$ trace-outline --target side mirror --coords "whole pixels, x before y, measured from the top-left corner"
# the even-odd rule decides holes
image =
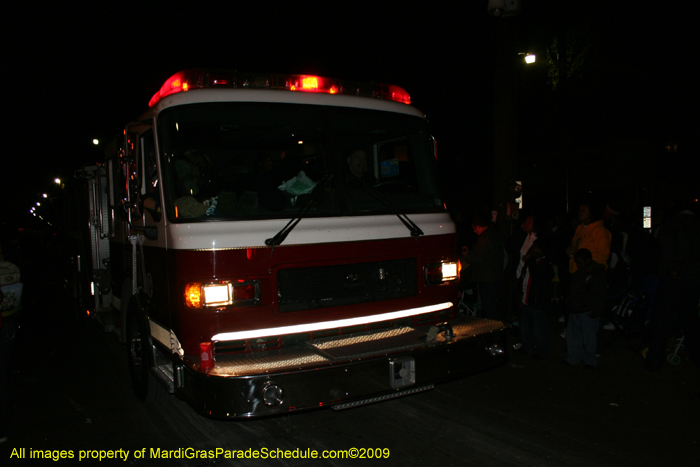
[[[157,226],[148,226],[144,228],[144,235],[147,239],[152,240],[157,240],[158,236],[158,230]]]

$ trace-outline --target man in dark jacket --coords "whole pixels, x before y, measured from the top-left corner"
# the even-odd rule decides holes
[[[505,257],[504,250],[504,240],[495,227],[485,220],[477,219],[473,224],[474,231],[480,236],[473,250],[466,253],[463,258],[463,266],[470,266],[472,280],[477,283],[477,289],[481,306],[480,317],[497,320],[501,318],[496,299],[503,278]]]
[[[597,334],[601,316],[604,310],[607,297],[607,282],[605,266],[595,262],[589,249],[581,248],[573,255],[577,270],[572,274],[570,294],[567,301],[570,312],[566,336],[568,354],[564,362],[578,366],[582,361],[587,368],[594,368],[597,364]]]
[[[666,349],[668,338],[673,336],[674,326],[678,326],[684,334],[684,343],[687,355],[695,365],[700,366],[700,318],[698,314],[698,303],[700,299],[700,218],[689,208],[678,213],[662,226],[658,234],[659,246],[659,269],[660,283],[657,295],[658,304],[654,309],[652,320],[652,336],[645,364],[645,368],[651,371],[660,371],[666,358]]]

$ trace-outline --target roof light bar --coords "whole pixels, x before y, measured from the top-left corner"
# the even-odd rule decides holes
[[[168,95],[199,89],[224,87],[233,88],[261,88],[321,93],[353,95],[391,100],[407,104],[411,103],[410,95],[401,87],[393,85],[377,83],[357,83],[312,75],[253,74],[222,70],[212,70],[193,69],[181,71],[171,76],[153,96],[148,103],[151,108]]]
[[[320,92],[334,94],[338,93],[339,89],[338,85],[331,79],[318,76],[308,75],[302,75],[294,76],[295,75],[289,77],[289,83],[288,88],[293,91]]]
[[[330,321],[278,327],[274,328],[258,329],[243,331],[222,333],[214,335],[211,339],[213,341],[221,341],[250,339],[281,335],[318,331],[337,328],[368,324],[415,316],[422,314],[448,309],[454,305],[450,302],[446,302],[439,304],[423,307],[402,310],[376,315]]]
[[[410,96],[404,89],[398,86],[382,84],[383,85],[379,85],[378,93],[377,97],[392,100],[410,105],[411,101]]]

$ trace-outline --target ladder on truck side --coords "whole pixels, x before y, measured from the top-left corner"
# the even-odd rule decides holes
[[[111,310],[112,300],[112,293],[109,266],[110,255],[109,234],[109,211],[107,191],[107,170],[104,164],[99,164],[83,167],[83,175],[88,185],[89,213],[90,242],[91,256],[91,280],[90,289],[94,299],[93,318],[97,320],[105,332],[111,332],[115,330],[114,316]]]

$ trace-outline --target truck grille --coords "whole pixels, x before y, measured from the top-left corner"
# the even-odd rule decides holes
[[[279,270],[277,278],[278,285],[279,311],[284,312],[292,312],[320,308],[367,303],[413,296],[417,293],[416,272],[416,259],[406,259],[317,267]]]

